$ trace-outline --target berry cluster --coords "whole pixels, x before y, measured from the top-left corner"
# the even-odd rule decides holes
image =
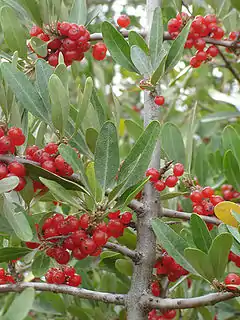
[[[70,286],[77,287],[81,284],[82,280],[80,275],[76,274],[76,271],[74,267],[70,266],[66,266],[62,268],[50,268],[45,275],[46,282],[52,284],[65,284]]]
[[[150,312],[149,312],[148,316],[148,320],[161,320],[174,319],[177,313],[176,310],[170,310],[163,312],[162,310],[161,314],[159,313],[158,312],[158,311],[154,309]]]
[[[172,282],[174,282],[180,278],[181,276],[189,274],[188,273],[188,271],[186,270],[178,264],[176,262],[173,258],[166,253],[166,251],[163,251],[163,256],[159,259],[157,261],[154,266],[155,269],[156,267],[156,274],[159,275],[163,275],[167,276],[169,281]]]
[[[163,173],[164,174],[166,170],[162,170],[161,168],[160,173],[157,169],[153,168],[149,168],[146,172],[146,176],[150,176],[150,181],[154,183],[154,186],[156,190],[160,191],[160,192],[164,190],[166,186],[170,188],[175,187],[178,182],[178,177],[182,176],[184,172],[184,166],[180,163],[176,163],[173,168],[173,175],[169,175],[164,181],[163,177]]]
[[[240,276],[234,273],[229,273],[224,280],[225,285],[226,283],[227,288],[234,291],[239,289],[240,291]],[[236,287],[239,286],[238,288]]]
[[[123,235],[124,230],[128,225],[132,218],[132,214],[129,212],[124,212],[121,216],[120,211],[108,213],[108,223],[102,222],[96,222],[96,218],[87,214],[83,214],[79,219],[75,216],[71,215],[66,217],[58,213],[53,216],[46,219],[43,224],[42,229],[42,235],[39,236],[40,241],[43,243],[42,247],[46,250],[46,254],[56,260],[60,264],[67,264],[70,259],[70,255],[69,251],[72,251],[72,256],[80,261],[88,256],[98,256],[101,252],[103,247],[111,236],[117,238]],[[31,249],[39,247],[39,243],[30,242],[25,244]]]
[[[221,190],[224,200],[225,200],[229,201],[233,199],[238,198],[240,197],[240,193],[234,189],[232,185],[226,184],[225,184],[221,186]]]
[[[230,261],[234,262],[236,266],[240,268],[240,256],[235,254],[232,252],[230,252],[228,257],[229,261]]]
[[[124,15],[119,16],[117,20],[118,25],[123,28],[126,28],[130,25],[131,21],[128,15],[122,14]]]
[[[185,48],[190,49],[194,46],[197,51],[194,57],[192,57],[190,61],[190,65],[194,68],[198,68],[204,61],[208,61],[217,56],[219,52],[216,46],[211,45],[205,50],[206,46],[206,42],[203,37],[210,37],[214,39],[218,40],[222,39],[224,35],[224,31],[218,24],[217,18],[214,14],[209,14],[204,17],[200,15],[196,16],[192,22],[189,34],[187,40],[185,44]],[[172,38],[175,39],[179,34],[184,26],[191,17],[186,13],[182,12],[182,13],[177,14],[176,18],[169,20],[168,25],[168,30]]]
[[[88,51],[91,47],[90,41],[90,34],[88,30],[82,25],[78,25],[73,23],[65,22],[58,22],[56,26],[45,26],[45,31],[40,27],[35,25],[31,28],[30,33],[30,37],[37,37],[47,43],[48,52],[46,57],[41,57],[48,61],[49,64],[55,67],[58,65],[60,51],[63,55],[65,64],[68,66],[72,64],[74,60],[75,61],[81,61],[84,57],[84,53]],[[104,43],[98,43],[93,46],[93,52],[92,50],[93,57],[97,60],[103,60],[106,55],[107,49]],[[29,48],[34,51],[30,45],[29,43]]]
[[[15,282],[14,278],[10,275],[9,276],[3,268],[0,268],[0,285],[9,284],[14,284]]]
[[[15,147],[23,145],[25,141],[25,137],[22,131],[22,129],[15,127],[10,128],[7,132],[2,128],[4,127],[0,127],[0,154],[5,154],[10,153],[14,154],[15,152]]]
[[[5,163],[1,162],[0,163],[0,180],[13,176],[17,176],[19,178],[19,182],[17,186],[13,189],[16,191],[20,191],[24,188],[26,184],[26,180],[24,178],[26,175],[26,170],[23,164],[19,163],[20,162],[13,161],[7,166]]]
[[[163,96],[156,96],[154,99],[155,104],[158,106],[160,106],[164,104],[165,100]]]

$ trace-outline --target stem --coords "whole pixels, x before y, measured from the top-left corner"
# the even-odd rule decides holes
[[[232,66],[231,62],[227,59],[221,50],[219,48],[219,53],[225,63],[226,66],[232,74],[236,80],[240,83],[240,79],[239,75],[236,71]]]
[[[126,247],[124,247],[118,244],[110,242],[107,242],[104,246],[104,247],[112,250],[116,252],[118,252],[130,258],[136,263],[138,263],[139,262],[141,258],[141,254],[135,251],[131,250]]]
[[[151,183],[147,183],[144,189],[143,210],[137,217],[137,246],[136,250],[142,254],[142,258],[139,263],[134,265],[134,268],[130,290],[128,294],[127,305],[127,320],[147,320],[147,315],[149,310],[140,303],[140,300],[143,294],[149,291],[152,275],[152,270],[156,255],[156,239],[151,226],[151,220],[161,215],[161,208],[160,204],[159,193],[153,188]],[[152,96],[147,92],[145,92],[144,101],[144,123],[146,127],[152,120],[158,119],[159,112],[156,110]],[[150,28],[154,9],[160,5],[160,0],[147,0],[146,6],[147,8],[147,14],[148,28]],[[158,143],[153,153],[150,167],[154,167],[160,170],[160,144]],[[147,37],[147,42],[149,37],[149,29],[146,33]]]

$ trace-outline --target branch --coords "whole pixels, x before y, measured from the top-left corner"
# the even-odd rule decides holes
[[[112,303],[118,305],[125,305],[126,295],[120,294],[116,294],[94,291],[88,290],[80,288],[71,287],[66,285],[59,285],[43,283],[27,282],[23,282],[23,283],[7,285],[0,285],[0,293],[15,292],[20,292],[27,288],[33,288],[39,291],[45,291],[57,293],[68,294],[84,299],[88,299],[105,302],[106,303]]]
[[[139,262],[141,258],[141,254],[136,251],[128,249],[127,247],[124,247],[118,244],[110,242],[108,242],[103,246],[106,248],[113,250],[113,251],[118,252],[130,258],[136,263],[138,263]]]
[[[164,208],[163,209],[163,215],[164,217],[177,218],[186,220],[190,220],[192,213],[182,212],[175,210]],[[136,200],[132,200],[130,204],[127,206],[139,214],[142,214],[144,210],[143,208],[143,204],[140,202]],[[201,216],[201,217],[205,222],[210,223],[217,225],[218,225],[222,223],[221,220],[218,219],[214,217],[205,216]]]
[[[237,296],[236,294],[229,292],[220,292],[216,293],[213,293],[198,297],[190,298],[179,298],[174,299],[168,298],[164,299],[162,298],[158,298],[151,295],[146,295],[142,297],[142,299],[141,303],[147,307],[150,307],[156,309],[184,309],[201,307],[202,306],[213,305],[219,302],[225,301],[233,298]]]
[[[237,81],[240,83],[240,79],[239,75],[236,71],[232,66],[231,62],[227,59],[221,50],[219,48],[219,53],[225,63],[225,65],[229,70]]]
[[[207,43],[215,45],[217,45],[230,48],[232,47],[236,48],[240,48],[240,43],[235,44],[237,43],[235,41],[223,40],[216,40],[209,37],[204,37],[206,38],[203,38],[206,42]],[[103,40],[103,38],[102,33],[92,33],[90,37],[90,41],[96,41]],[[168,32],[164,32],[164,36],[163,39],[166,40],[173,40]],[[128,38],[129,31],[125,30],[121,31],[121,33],[124,37],[124,38]],[[146,32],[142,31],[137,32],[141,35],[141,36],[146,37]]]

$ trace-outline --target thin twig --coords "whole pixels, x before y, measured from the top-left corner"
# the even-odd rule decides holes
[[[110,242],[107,242],[104,246],[104,247],[112,250],[116,252],[118,252],[130,258],[136,263],[138,263],[141,258],[141,254],[126,247],[124,247],[118,244]]]
[[[221,50],[219,48],[219,53],[225,63],[226,66],[232,74],[236,80],[240,83],[240,77],[238,73],[236,71],[232,66],[231,62],[227,59]]]

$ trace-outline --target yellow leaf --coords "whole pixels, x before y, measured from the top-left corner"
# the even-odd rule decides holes
[[[124,135],[125,128],[124,119],[120,119],[119,128],[119,136],[121,137],[125,136]]]
[[[238,227],[238,223],[239,224],[236,219],[231,215],[232,211],[236,212],[236,213],[240,214],[240,206],[235,203],[228,201],[223,201],[216,205],[214,209],[215,215],[222,221],[226,224],[234,227]]]

